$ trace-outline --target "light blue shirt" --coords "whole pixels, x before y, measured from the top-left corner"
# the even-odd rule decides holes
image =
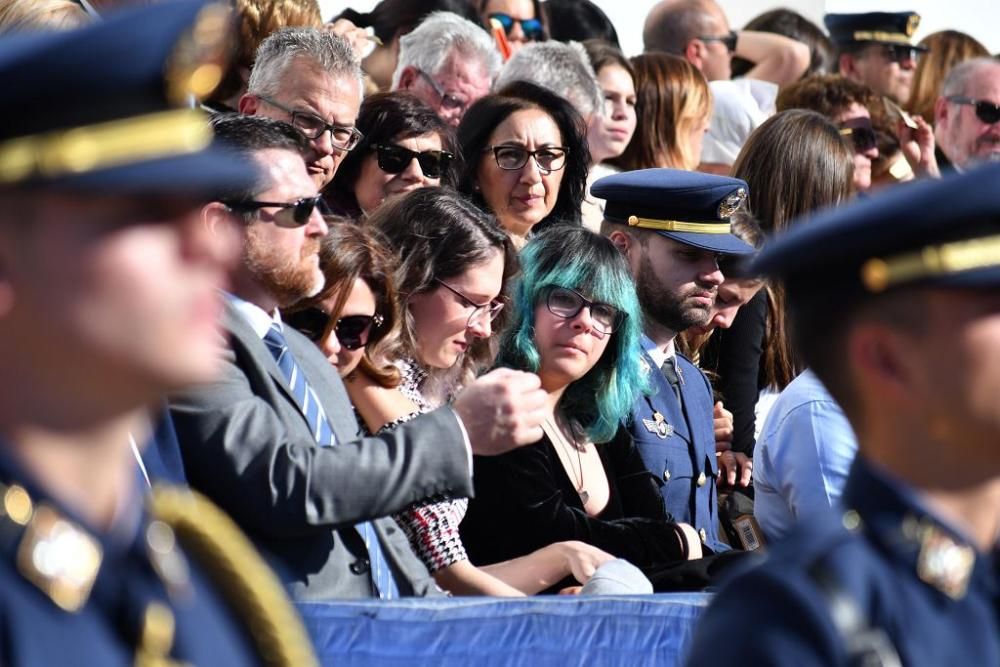
[[[843,412],[817,377],[807,369],[789,384],[774,403],[768,414],[755,448],[753,475],[755,488],[754,515],[769,541],[780,538],[800,519],[818,511],[825,511],[839,500],[851,465],[857,452],[856,437]]]

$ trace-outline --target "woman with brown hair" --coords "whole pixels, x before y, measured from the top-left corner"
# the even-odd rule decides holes
[[[990,55],[985,46],[971,36],[955,30],[946,30],[927,35],[918,45],[929,50],[921,55],[914,73],[910,97],[907,107],[910,113],[921,116],[928,123],[934,123],[934,105],[941,92],[941,87],[948,73],[954,66],[963,61]]]
[[[630,142],[622,154],[609,162],[624,171],[657,167],[664,167],[694,170],[700,162],[702,140],[708,128],[712,109],[711,94],[705,77],[699,70],[682,58],[664,53],[647,53],[631,59],[635,81],[637,126]]]
[[[820,113],[793,109],[775,114],[752,133],[734,164],[733,175],[746,181],[749,189],[749,208],[766,236],[780,235],[795,221],[824,208],[838,204],[851,196],[854,164],[852,151],[837,127]],[[768,285],[738,311],[729,330],[716,332],[718,353],[714,360],[708,361],[719,372],[716,387],[733,416],[734,427],[733,450],[752,457],[756,420],[763,418],[755,414],[760,390],[778,393],[804,368],[793,351],[785,321],[783,292],[779,286]]]

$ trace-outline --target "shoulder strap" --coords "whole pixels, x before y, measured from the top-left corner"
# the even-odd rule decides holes
[[[171,527],[187,553],[207,571],[256,645],[264,664],[275,667],[314,666],[318,664],[306,631],[277,578],[261,558],[249,540],[229,517],[207,499],[196,492],[176,487],[155,486],[149,501],[151,514]]]

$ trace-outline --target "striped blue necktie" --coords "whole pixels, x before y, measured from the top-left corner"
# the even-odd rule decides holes
[[[327,417],[317,397],[290,351],[278,323],[273,323],[263,340],[286,379],[299,408],[306,419],[317,443],[321,446],[331,446],[336,444],[335,437]],[[363,538],[368,551],[373,583],[381,600],[398,598],[400,594],[375,530],[371,522],[362,522],[355,526]]]

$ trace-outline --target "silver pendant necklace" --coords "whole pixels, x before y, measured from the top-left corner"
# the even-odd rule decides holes
[[[546,418],[543,423],[543,430],[551,441],[558,442],[559,447],[563,450],[569,463],[570,471],[572,475],[571,481],[574,485],[581,502],[585,506],[589,500],[589,494],[584,487],[584,476],[581,451],[576,442],[575,433],[572,442],[572,449],[576,451],[576,458],[578,469],[573,464],[573,458],[568,440],[565,436],[564,432],[552,418]],[[571,425],[569,425],[570,432],[574,433]]]

